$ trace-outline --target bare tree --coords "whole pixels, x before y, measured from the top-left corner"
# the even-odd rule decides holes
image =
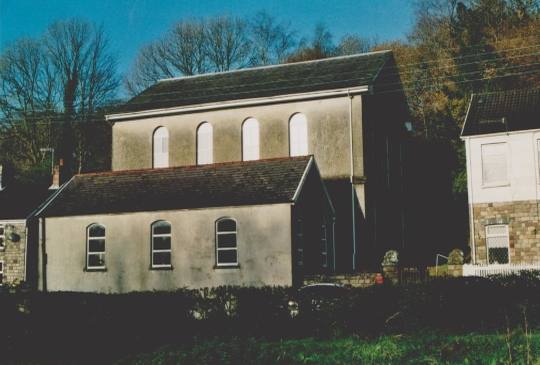
[[[46,51],[39,40],[32,38],[20,38],[5,47],[0,57],[0,132],[2,132],[0,144],[2,151],[3,162],[9,162],[21,168],[27,168],[37,163],[42,156],[40,148],[55,144],[54,133],[55,121],[60,109],[61,103],[60,93],[53,69],[48,61]]]
[[[259,11],[249,23],[249,34],[253,56],[253,61],[255,65],[260,65],[264,66],[273,64],[282,63],[291,52],[296,43],[295,41],[296,33],[290,30],[290,23],[281,23],[277,24],[274,17],[269,14],[265,11]]]
[[[340,38],[339,46],[338,44],[337,49],[337,55],[350,55],[364,53],[369,52],[378,42],[375,37],[371,39],[363,37],[361,37],[356,34],[351,35],[347,34]]]
[[[287,57],[286,62],[296,62],[326,58],[334,56],[338,54],[337,49],[333,42],[333,36],[324,23],[317,23],[314,29],[314,33],[309,43],[304,39],[300,41],[297,50],[292,54]]]
[[[115,96],[119,82],[116,72],[117,57],[109,48],[109,41],[102,26],[97,26],[85,20],[74,18],[69,20],[53,22],[47,29],[43,37],[43,42],[46,48],[49,59],[59,77],[62,84],[63,113],[64,117],[61,145],[61,153],[68,163],[76,155],[75,171],[81,172],[86,158],[86,147],[89,131],[86,125],[99,108],[105,105]]]
[[[252,62],[250,55],[250,44],[247,33],[247,22],[240,18],[228,15],[222,15],[215,18],[206,19],[205,23],[205,47],[206,55],[213,71],[219,72],[242,68],[249,66]]]

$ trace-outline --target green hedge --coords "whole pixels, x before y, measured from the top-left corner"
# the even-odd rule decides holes
[[[161,346],[217,336],[249,336],[271,340],[313,337],[318,338],[330,338],[343,335],[375,336],[395,334],[407,334],[434,329],[457,334],[474,332],[487,333],[502,332],[522,326],[534,330],[540,328],[540,280],[537,272],[527,272],[518,276],[496,277],[490,280],[477,278],[440,279],[426,283],[374,286],[362,289],[354,288],[341,300],[329,300],[315,303],[292,288],[274,287],[253,288],[235,287],[221,287],[199,291],[183,289],[169,292],[151,292],[109,295],[84,293],[0,293],[0,306],[3,329],[0,333],[0,363],[49,363],[106,364],[125,355],[151,350]],[[292,317],[289,304],[292,300],[299,305],[299,313]]]

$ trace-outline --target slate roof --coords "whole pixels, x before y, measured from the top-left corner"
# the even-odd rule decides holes
[[[212,103],[289,95],[330,90],[343,89],[372,85],[380,72],[385,65],[393,56],[391,51],[382,51],[356,55],[346,56],[310,61],[238,70],[232,71],[161,80],[118,108],[114,113],[126,113],[177,107],[184,107]]]
[[[0,221],[5,220],[21,220],[25,219],[50,197],[54,190],[49,190],[48,186],[33,184],[20,185],[15,184],[7,186],[0,191]]]
[[[534,89],[532,90],[524,90],[485,94],[473,94],[471,100],[469,108],[462,131],[462,136],[494,133],[512,131],[516,131],[540,128],[540,89]]]
[[[130,212],[188,209],[213,207],[269,204],[292,202],[298,189],[307,173],[308,167],[312,166],[313,156],[303,156],[244,162],[236,162],[207,165],[123,171],[77,175],[62,187],[59,192],[37,215],[46,217],[100,214]]]

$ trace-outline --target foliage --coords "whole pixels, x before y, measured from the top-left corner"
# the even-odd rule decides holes
[[[438,279],[430,282],[353,288],[348,295],[337,301],[312,302],[291,288],[273,287],[254,288],[238,287],[222,287],[200,290],[182,289],[169,292],[154,292],[107,295],[86,293],[0,293],[0,309],[3,314],[5,331],[0,334],[0,363],[112,363],[124,356],[123,363],[282,363],[397,363],[431,358],[442,363],[466,363],[470,361],[507,361],[510,353],[516,363],[527,356],[534,358],[539,357],[540,297],[538,272],[526,272],[511,277]],[[299,311],[295,316],[290,310],[290,301],[299,302]],[[487,350],[486,356],[472,350],[475,345]]]

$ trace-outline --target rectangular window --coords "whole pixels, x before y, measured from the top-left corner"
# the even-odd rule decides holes
[[[507,149],[506,143],[496,143],[490,144],[482,145],[482,170],[483,186],[497,186],[506,185],[509,183],[508,172]]]
[[[509,242],[508,225],[494,225],[492,226],[486,226],[486,241],[488,260],[489,264],[509,264]]]
[[[3,285],[3,261],[0,261],[0,286]]]

